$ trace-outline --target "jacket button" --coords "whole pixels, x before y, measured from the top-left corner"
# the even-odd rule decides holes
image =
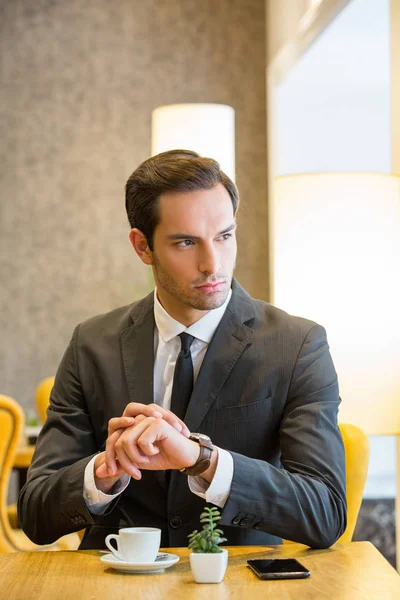
[[[237,516],[232,520],[232,524],[235,525],[239,525],[241,522],[241,518]]]
[[[257,530],[258,530],[263,528],[264,524],[262,522],[258,522],[252,527]]]
[[[251,522],[250,519],[246,518],[244,518],[240,520],[240,525],[244,527],[249,527]]]
[[[169,521],[170,526],[175,529],[180,527],[182,524],[182,519],[178,516],[173,516]]]

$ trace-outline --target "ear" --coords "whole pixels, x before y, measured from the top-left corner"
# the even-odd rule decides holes
[[[129,236],[130,241],[135,251],[144,264],[149,265],[153,265],[152,252],[149,247],[145,236],[139,229],[135,228],[130,231]]]

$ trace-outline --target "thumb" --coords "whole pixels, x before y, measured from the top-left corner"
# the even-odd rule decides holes
[[[119,479],[124,472],[122,468],[117,468],[116,472],[111,476],[110,475],[106,463],[102,463],[96,470],[95,473],[98,478],[102,479],[107,478],[111,480],[115,480]]]

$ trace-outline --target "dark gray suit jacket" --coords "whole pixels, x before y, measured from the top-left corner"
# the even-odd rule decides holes
[[[252,299],[234,280],[232,296],[224,316],[209,346],[192,395],[185,420],[190,430],[208,434],[216,445],[231,452],[234,462],[234,472],[230,496],[222,512],[221,524],[230,545],[265,544],[280,543],[282,537],[314,547],[329,547],[342,534],[346,524],[345,474],[343,443],[336,421],[339,399],[337,379],[323,328],[308,320],[291,316],[269,304]],[[128,487],[103,515],[92,515],[87,508],[83,496],[84,471],[89,459],[105,447],[108,419],[121,415],[128,402],[152,403],[153,399],[154,323],[153,298],[151,294],[134,304],[91,319],[76,328],[57,373],[47,419],[39,438],[27,481],[19,497],[19,513],[23,530],[36,544],[50,543],[62,535],[87,527],[81,548],[103,548],[106,534],[123,526],[153,526],[162,528],[162,546],[184,546],[191,531],[199,526],[199,515],[205,502],[188,490],[187,476],[173,470],[168,487],[164,472],[143,471],[142,481],[131,480]]]

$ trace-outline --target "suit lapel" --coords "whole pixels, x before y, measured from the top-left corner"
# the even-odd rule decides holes
[[[232,370],[245,349],[251,342],[253,335],[253,330],[245,324],[254,318],[254,310],[251,298],[236,281],[234,281],[232,298],[208,348],[199,373],[188,407],[185,417],[185,421],[190,431],[197,431],[201,423],[210,409],[217,396]]]
[[[149,404],[153,402],[153,376],[154,354],[154,326],[153,293],[152,293],[134,306],[131,314],[132,322],[130,326],[121,333],[121,349],[125,374],[129,395],[130,401],[145,404]]]
[[[154,398],[153,387],[154,345],[154,293],[152,293],[134,306],[131,314],[132,324],[121,333],[121,349],[130,402],[148,404],[152,403]],[[168,487],[164,471],[154,471],[152,473],[161,486],[167,491]]]

